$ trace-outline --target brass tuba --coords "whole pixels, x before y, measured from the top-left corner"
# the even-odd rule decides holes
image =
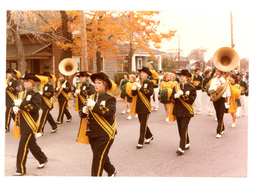
[[[76,61],[70,58],[66,58],[64,59],[60,62],[58,67],[61,74],[66,75],[64,76],[69,76],[74,75],[78,68],[78,65]],[[57,92],[56,97],[58,97],[63,89],[61,86],[56,92]],[[67,82],[66,80],[65,83]]]
[[[227,81],[220,86],[219,86],[216,91],[209,91],[210,95],[210,100],[214,102],[220,99],[221,95],[222,96],[226,89],[228,84],[228,80],[227,77],[229,76],[229,72],[237,67],[239,61],[239,57],[237,53],[233,48],[227,47],[220,47],[214,54],[213,59],[213,63],[217,69],[218,69],[223,72],[224,72],[224,76],[226,80]]]

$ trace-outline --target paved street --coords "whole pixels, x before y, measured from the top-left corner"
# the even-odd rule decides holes
[[[215,139],[217,123],[214,116],[207,116],[206,104],[203,104],[203,111],[201,115],[196,115],[190,122],[188,131],[190,137],[191,147],[182,157],[175,154],[179,144],[179,137],[176,122],[166,123],[163,105],[159,104],[160,108],[158,112],[153,111],[150,115],[148,125],[155,138],[151,143],[138,150],[136,147],[139,135],[139,124],[138,119],[126,120],[128,115],[122,115],[123,103],[119,102],[117,105],[117,128],[118,132],[109,154],[111,162],[115,167],[117,171],[117,176],[128,177],[229,177],[247,177],[248,139],[248,115],[238,118],[238,122],[236,128],[231,128],[232,119],[230,114],[225,114],[224,120],[226,129],[224,134],[221,139]],[[65,122],[59,126],[59,131],[54,134],[50,134],[51,128],[47,122],[45,129],[45,136],[37,138],[37,142],[49,160],[44,169],[37,169],[38,163],[30,152],[27,161],[27,172],[26,176],[90,176],[92,153],[89,145],[77,143],[76,138],[80,121],[78,116],[73,107],[69,109],[73,116],[73,120],[69,123]],[[5,176],[12,176],[16,170],[16,157],[19,140],[12,137],[13,123],[11,125],[11,132],[5,134]],[[57,117],[57,106],[51,113],[56,120]],[[204,92],[203,97],[207,97]],[[105,171],[103,176],[106,176]]]

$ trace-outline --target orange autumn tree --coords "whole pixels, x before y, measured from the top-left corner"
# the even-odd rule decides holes
[[[160,13],[156,11],[122,11],[124,12],[119,12],[119,18],[121,23],[124,27],[124,32],[122,40],[128,43],[129,44],[128,65],[128,72],[131,72],[132,58],[137,49],[142,49],[149,52],[153,58],[153,55],[148,43],[152,42],[155,48],[159,49],[160,47],[161,49],[160,44],[164,38],[165,39],[170,40],[174,35],[176,31],[169,30],[169,32],[167,33],[159,33],[158,34],[157,29],[160,23],[160,21],[155,21],[154,18],[155,14],[156,15]]]

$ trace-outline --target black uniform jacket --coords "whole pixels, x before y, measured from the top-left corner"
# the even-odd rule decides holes
[[[84,106],[83,102],[82,102],[80,97],[81,96],[82,96],[85,100],[87,98],[87,94],[89,96],[93,94],[94,93],[95,93],[93,85],[89,84],[88,83],[86,80],[85,82],[81,84],[80,88],[80,92],[79,94],[80,96],[78,96],[77,97],[78,101],[79,111],[81,111],[83,106]]]
[[[196,89],[197,90],[201,90],[202,88],[202,77],[199,75],[197,78],[196,75],[194,75],[193,80],[194,85]],[[195,85],[195,83],[198,83],[198,85]]]
[[[8,82],[8,84],[6,88],[6,103],[8,106],[12,106],[14,103],[13,101],[7,93],[7,91],[8,91],[15,95],[16,97],[17,93],[17,89],[16,88],[18,84],[18,81],[14,78],[10,78]]]
[[[154,83],[148,79],[145,79],[147,80],[143,80],[145,81],[141,83],[141,87],[142,86],[139,91],[140,92],[145,95],[150,105],[150,98],[154,91]],[[138,90],[132,90],[132,95],[134,96],[138,95],[136,105],[136,113],[141,114],[149,114],[150,112],[141,99],[138,93]]]
[[[64,90],[68,95],[68,92],[72,91],[71,90],[71,86],[69,81],[67,81],[66,84],[66,88],[63,88],[63,92]],[[58,97],[58,100],[61,101],[66,101],[67,99],[63,96],[62,92]],[[61,85],[66,81],[64,80],[60,82],[60,86]]]
[[[245,81],[241,80],[241,82],[239,83],[241,87],[241,95],[245,95],[245,94],[248,90],[248,89],[247,85]]]
[[[191,114],[187,108],[184,105],[181,101],[180,99],[181,99],[185,102],[191,105],[193,104],[196,98],[196,90],[194,86],[188,83],[187,83],[183,85],[182,84],[178,84],[180,85],[180,89],[183,91],[183,95],[180,96],[180,98],[174,98],[174,93],[175,95],[177,91],[176,90],[174,86],[172,94],[171,97],[171,99],[175,101],[174,109],[172,114],[176,116],[177,117],[193,117],[194,115],[195,114]]]
[[[206,92],[206,87],[210,85],[210,80],[213,78],[205,78],[203,81],[202,91],[205,92]]]
[[[93,112],[104,118],[107,122],[108,124],[113,125],[114,121],[115,123],[116,104],[116,98],[110,94],[105,91],[100,94],[99,93],[98,99],[95,105],[92,110],[92,112]],[[91,131],[88,135],[90,137],[99,137],[108,136],[108,134],[98,123],[94,118],[91,113],[90,111],[89,114],[89,119],[88,117],[89,123],[89,127]]]
[[[20,110],[24,110],[25,112],[29,113],[32,118],[36,123],[39,117],[39,111],[41,103],[41,95],[37,91],[32,88],[33,89],[29,89],[26,94],[24,94],[23,100],[20,106]],[[33,133],[33,132],[24,118],[23,115],[20,114],[20,131],[21,135],[24,134],[29,134]]]
[[[48,83],[45,84],[43,88],[42,100],[41,107],[43,109],[47,109],[52,108],[52,104],[50,108],[45,102],[43,98],[44,97],[48,99],[49,100],[53,97],[54,93],[53,85],[52,84],[48,82]]]

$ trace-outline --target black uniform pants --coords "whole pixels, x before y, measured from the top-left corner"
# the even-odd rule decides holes
[[[224,132],[225,127],[224,126],[224,121],[225,105],[225,98],[221,97],[220,99],[214,102],[213,102],[216,113],[216,115],[218,122],[217,131],[217,135],[218,133],[220,134],[223,130]]]
[[[67,119],[71,119],[72,116],[71,115],[66,106],[68,101],[66,100],[62,101],[58,101],[59,103],[59,114],[57,120],[58,121],[61,123],[63,123],[63,121],[64,113],[66,115]]]
[[[46,122],[47,120],[51,126],[53,130],[57,128],[57,126],[51,114],[50,115],[50,110],[52,109],[48,108],[47,109],[43,109],[43,113],[42,113],[40,121],[39,132],[44,133],[44,129]]]
[[[177,117],[177,122],[180,139],[180,142],[179,147],[183,150],[185,150],[185,145],[189,143],[190,141],[189,142],[188,129],[188,125],[191,118],[189,117]]]
[[[6,109],[6,114],[5,118],[6,116],[5,121],[5,130],[9,131],[10,129],[10,125],[11,117],[15,122],[15,115],[12,109],[12,106],[8,106],[7,104]]]
[[[149,115],[150,114],[138,114],[138,116],[140,124],[140,134],[139,138],[138,143],[139,144],[143,145],[144,144],[144,140],[145,138],[148,139],[152,137],[153,136],[148,126],[147,126]]]
[[[102,176],[103,168],[108,174],[108,176],[110,176],[115,172],[115,168],[114,167],[110,162],[110,160],[108,154],[111,146],[114,140],[115,139],[111,139],[107,136],[105,137],[89,137],[89,140],[93,154],[92,167],[91,172],[91,176]]]
[[[26,135],[21,135],[21,136],[18,149],[16,164],[17,171],[15,172],[24,173],[22,174],[26,173],[26,163],[28,152],[28,150],[30,150],[33,156],[38,160],[40,164],[44,163],[47,159],[47,158],[43,152],[42,152],[40,147],[37,145],[36,140],[34,136],[34,134],[24,134]]]

